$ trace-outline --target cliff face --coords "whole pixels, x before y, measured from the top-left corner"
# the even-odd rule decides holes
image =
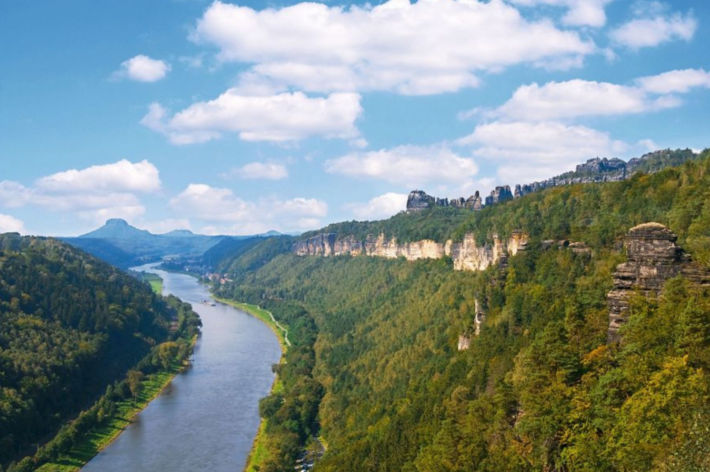
[[[648,296],[656,296],[661,290],[666,280],[681,275],[696,283],[710,286],[710,272],[691,262],[690,258],[676,243],[677,236],[665,226],[658,223],[645,223],[630,229],[625,241],[625,246],[627,253],[627,262],[618,265],[613,275],[614,279],[613,289],[608,293],[609,317],[608,339],[611,342],[620,340],[619,329],[627,320],[627,313],[631,296],[635,291]]]
[[[492,244],[477,245],[474,235],[468,233],[461,242],[455,242],[451,240],[441,243],[431,240],[424,240],[402,243],[398,243],[396,238],[387,239],[382,234],[376,237],[369,236],[363,242],[351,236],[339,238],[333,233],[323,233],[295,243],[291,252],[301,256],[319,256],[358,255],[376,256],[390,258],[402,257],[411,261],[421,259],[436,259],[446,256],[452,257],[455,270],[484,270],[491,265],[502,261],[509,255],[513,255],[526,248],[528,237],[525,233],[514,233],[509,239],[504,241],[497,237],[493,238]]]

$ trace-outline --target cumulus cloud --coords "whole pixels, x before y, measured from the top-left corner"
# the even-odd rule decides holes
[[[288,172],[285,166],[280,164],[274,163],[251,162],[244,165],[229,172],[226,176],[235,176],[244,179],[255,179],[280,180],[288,177]]]
[[[600,27],[605,25],[606,21],[605,6],[613,0],[510,0],[515,4],[522,6],[532,6],[547,5],[566,8],[568,12],[563,16],[562,21],[566,24],[574,26],[583,26]]]
[[[635,80],[632,85],[626,85],[577,79],[561,82],[551,82],[541,85],[536,83],[520,86],[504,104],[493,110],[486,110],[479,108],[459,113],[461,119],[481,114],[490,118],[519,121],[559,120],[590,116],[604,116],[640,113],[676,107],[682,103],[677,95],[689,92],[693,88],[701,87],[710,88],[710,74],[701,68],[669,71],[653,76],[643,77]]]
[[[263,198],[256,201],[250,201],[237,197],[230,189],[213,187],[208,184],[188,184],[182,192],[170,201],[170,205],[183,215],[201,221],[204,225],[201,230],[208,233],[251,234],[260,233],[273,229],[288,231],[312,229],[320,225],[320,221],[327,213],[327,204],[321,200],[301,197],[284,200],[273,198]]]
[[[697,27],[697,21],[691,13],[677,13],[670,15],[657,14],[656,16],[636,18],[611,31],[610,36],[613,42],[634,50],[646,47],[653,47],[665,42],[676,40],[682,40],[689,41],[693,37]]]
[[[702,69],[685,69],[683,70],[675,70],[666,72],[658,75],[640,78],[636,81],[642,89],[646,91],[659,94],[680,93],[685,93],[696,87],[710,88],[710,73]]]
[[[22,221],[10,215],[4,214],[0,214],[0,233],[12,232],[25,233],[26,231],[24,225]]]
[[[120,68],[116,75],[120,78],[127,78],[135,81],[146,82],[155,82],[164,78],[171,69],[170,65],[164,61],[151,58],[145,55],[137,55],[132,58],[127,60],[122,63]]]
[[[460,183],[470,180],[478,171],[478,167],[473,159],[459,156],[444,145],[428,147],[410,146],[399,146],[394,148],[367,152],[355,152],[325,162],[325,172],[355,177],[370,178],[382,180],[396,184],[403,184],[412,187],[420,187],[426,184],[437,183]]]
[[[244,141],[272,141],[279,142],[300,140],[313,136],[348,139],[358,137],[355,121],[361,113],[360,95],[353,93],[334,93],[324,97],[310,97],[301,92],[283,93],[272,95],[241,95],[237,89],[231,88],[214,100],[195,103],[170,117],[165,109],[158,103],[151,104],[148,112],[141,121],[143,125],[167,136],[173,144],[186,144],[203,142],[218,138],[225,132],[237,133]]]
[[[95,165],[81,170],[75,169],[60,172],[41,178],[37,181],[37,186],[48,191],[59,192],[73,192],[98,191],[102,190],[151,192],[159,189],[161,184],[158,169],[151,163],[146,160],[135,163],[123,159],[114,163],[103,165]]]
[[[583,116],[598,116],[637,113],[672,106],[676,103],[667,99],[650,99],[642,88],[576,79],[563,82],[549,82],[541,86],[536,83],[519,87],[508,101],[494,111],[493,115],[518,120],[542,120],[572,118]]]
[[[401,211],[405,210],[408,195],[399,193],[389,192],[373,198],[366,202],[346,204],[346,208],[350,209],[356,218],[360,220],[374,220],[387,218]]]
[[[583,126],[571,125],[555,122],[501,122],[497,121],[477,126],[473,133],[459,140],[459,145],[474,146],[474,155],[499,162],[498,176],[506,182],[517,183],[529,182],[546,178],[574,168],[577,163],[596,156],[613,156],[627,149],[627,144],[613,139],[607,133]]]
[[[330,6],[320,3],[305,2],[283,7],[260,10],[215,1],[205,12],[198,22],[191,36],[194,41],[217,46],[219,60],[253,64],[242,77],[244,87],[295,87],[302,90],[324,92],[340,91],[383,90],[415,95],[451,92],[478,85],[477,71],[498,71],[509,66],[524,63],[547,66],[562,65],[566,67],[580,64],[582,58],[596,51],[594,43],[581,38],[577,32],[560,30],[548,20],[528,21],[512,6],[501,1],[485,2],[465,0],[420,0],[411,4],[408,0],[392,0],[375,6]]]
[[[132,163],[125,159],[111,164],[91,166],[83,169],[71,169],[40,178],[30,187],[14,181],[0,181],[0,205],[13,208],[28,206],[37,206],[56,211],[75,212],[79,217],[96,222],[100,222],[110,217],[120,217],[131,219],[143,214],[145,210],[136,193],[155,192],[161,185],[158,170],[148,161]]]

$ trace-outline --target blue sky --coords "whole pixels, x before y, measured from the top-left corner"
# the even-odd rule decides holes
[[[75,236],[114,216],[159,233],[182,227],[205,233],[251,234],[272,229],[296,233],[340,220],[382,218],[402,210],[408,191],[417,187],[439,196],[468,196],[476,190],[488,193],[494,185],[526,183],[571,169],[577,163],[596,156],[631,158],[661,147],[702,149],[709,146],[710,62],[710,7],[707,2],[592,0],[421,0],[415,3],[399,0],[378,4],[343,3],[164,1],[8,1],[0,2],[0,231]]]

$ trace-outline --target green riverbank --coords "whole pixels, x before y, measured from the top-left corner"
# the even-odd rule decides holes
[[[43,464],[37,471],[42,472],[76,472],[120,435],[123,430],[132,422],[133,418],[145,408],[151,401],[157,397],[172,380],[183,368],[182,364],[175,363],[169,369],[146,376],[141,382],[140,392],[134,400],[128,399],[117,402],[115,412],[99,426],[93,428],[83,435],[68,453],[62,454],[54,461]]]
[[[288,338],[288,330],[282,325],[275,320],[272,313],[256,305],[252,305],[218,297],[213,297],[219,302],[230,305],[251,315],[259,319],[269,326],[276,335],[279,341],[282,352],[282,362],[287,351],[291,344]],[[260,467],[268,457],[268,449],[266,445],[269,443],[270,439],[267,433],[267,421],[262,418],[261,422],[245,467],[245,472],[258,472]],[[283,386],[277,375],[270,393],[277,393],[283,390]]]

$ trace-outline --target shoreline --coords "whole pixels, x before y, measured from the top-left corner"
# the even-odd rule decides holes
[[[212,294],[212,297],[218,302],[229,305],[242,311],[260,320],[268,326],[276,335],[279,341],[282,353],[280,363],[284,362],[284,357],[291,344],[288,338],[288,330],[275,320],[272,313],[258,306],[223,298]],[[264,455],[265,444],[269,441],[265,431],[266,427],[266,420],[260,417],[260,423],[244,468],[244,472],[254,472],[258,471],[258,467],[265,458]],[[277,374],[268,394],[276,393],[281,390],[283,387]]]
[[[123,400],[117,404],[117,410],[111,418],[106,420],[106,424],[100,425],[86,432],[80,441],[66,454],[62,454],[53,461],[45,463],[35,470],[39,472],[77,472],[116,440],[126,428],[132,424],[137,416],[166,389],[176,376],[181,373],[188,367],[187,360],[177,366],[173,366],[171,369],[149,375],[142,382],[144,390],[139,395],[139,401],[135,402],[127,400]],[[193,350],[199,336],[194,336],[191,342],[191,347]]]

